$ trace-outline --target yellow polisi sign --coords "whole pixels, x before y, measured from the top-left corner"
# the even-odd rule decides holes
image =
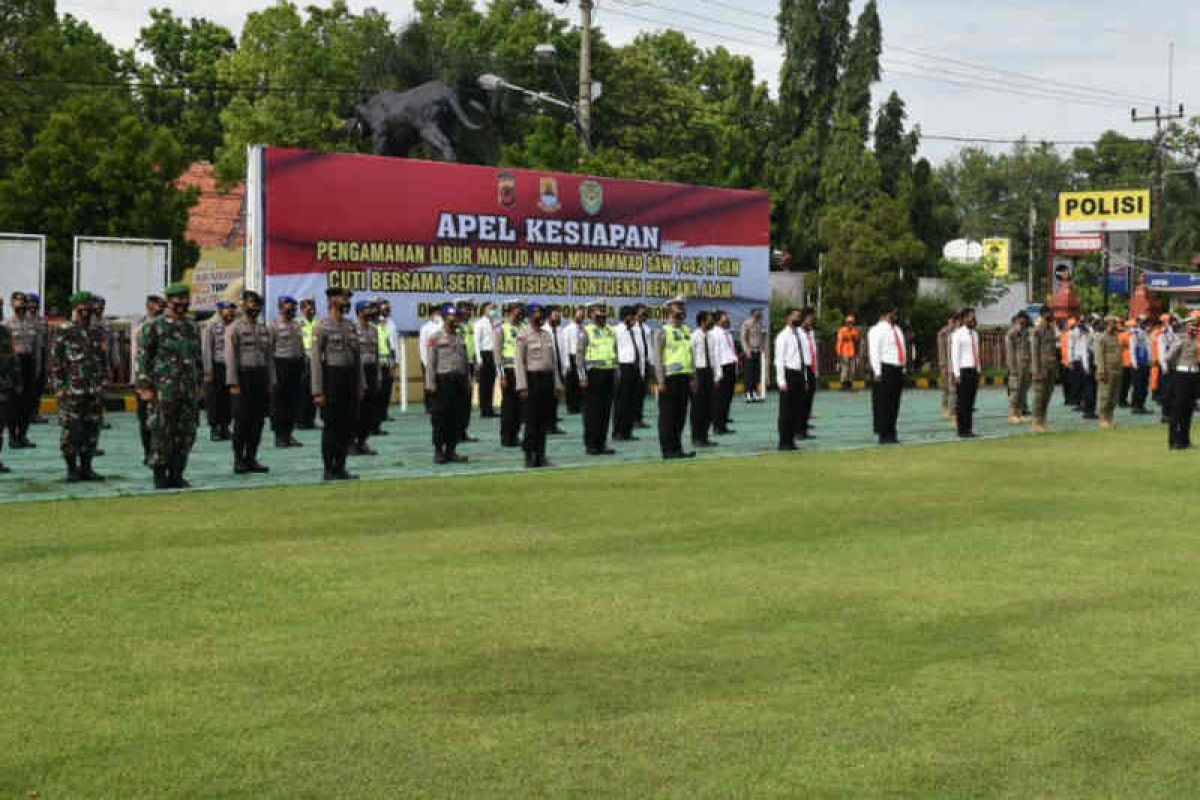
[[[1149,231],[1151,226],[1151,192],[1143,189],[1095,191],[1060,193],[1060,230],[1065,233],[1083,233]]]
[[[1007,277],[1010,273],[1011,263],[1011,244],[1008,238],[992,238],[983,240],[983,251],[985,261],[992,271],[993,276],[999,278]]]

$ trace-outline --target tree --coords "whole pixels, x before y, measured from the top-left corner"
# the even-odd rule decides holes
[[[881,77],[880,58],[882,47],[882,36],[881,25],[875,0],[868,1],[859,16],[846,54],[846,63],[837,88],[836,117],[849,116],[857,121],[864,141],[869,132],[871,112],[871,88]]]
[[[907,113],[904,102],[894,90],[877,114],[874,135],[874,151],[880,170],[880,185],[882,190],[893,196],[899,196],[913,169],[913,160],[919,147],[919,133],[906,131]]]
[[[177,273],[194,264],[199,252],[185,238],[188,210],[197,198],[194,192],[177,190],[175,181],[188,165],[182,147],[169,130],[147,124],[128,108],[121,108],[103,95],[80,95],[69,99],[51,116],[12,175],[0,183],[0,228],[44,232],[48,240],[48,303],[62,307],[72,286],[72,237],[78,234],[172,239]]]
[[[994,266],[986,261],[972,262],[961,262],[944,259],[939,263],[939,271],[950,287],[954,298],[966,306],[979,307],[991,305],[1004,294],[1005,286],[994,278]]]

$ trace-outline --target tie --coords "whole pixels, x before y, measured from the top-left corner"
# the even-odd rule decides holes
[[[640,333],[640,337],[642,341],[642,364],[643,370],[648,360],[648,343],[646,335],[646,329],[644,325],[639,323],[638,327]]]
[[[712,365],[709,347],[709,338],[707,332],[703,332],[703,336],[705,355],[705,367],[711,369]]]
[[[972,330],[971,329],[970,334],[972,345],[974,363],[973,365],[976,370],[979,371],[981,366],[980,364],[977,335],[976,331]]]
[[[627,329],[630,339],[630,341],[635,351],[635,366],[641,369],[643,358],[642,352],[638,344],[638,337],[634,335],[632,329]]]
[[[552,333],[556,358],[555,367],[556,371],[561,370],[562,366],[559,338],[559,333],[557,328],[552,328]]]
[[[818,369],[815,360],[815,356],[816,352],[815,347],[815,340],[812,331],[807,331],[807,336],[809,344],[809,353],[811,358],[809,366],[814,377],[817,376]]]
[[[798,327],[793,329],[793,334],[796,342],[799,361],[800,361],[800,371],[804,371],[806,364],[804,354],[804,348],[801,341]]]
[[[906,366],[906,353],[899,333],[894,323],[891,327],[895,341],[898,355],[899,366]]]

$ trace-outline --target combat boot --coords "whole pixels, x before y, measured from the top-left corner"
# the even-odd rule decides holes
[[[2,463],[0,463],[0,474],[6,474],[11,473],[12,470]]]
[[[154,483],[154,489],[159,490],[171,488],[168,478],[168,474],[166,466],[162,465],[156,465],[153,467]]]
[[[187,463],[187,458],[183,457],[175,460],[169,473],[169,482],[170,488],[185,489],[191,488],[191,484],[183,478]]]
[[[80,466],[78,472],[80,479],[90,482],[97,482],[105,480],[104,476],[97,474],[92,468],[92,455],[80,455]]]
[[[247,449],[247,454],[244,463],[249,472],[261,474],[265,474],[270,472],[270,468],[257,461],[257,447],[252,447]]]
[[[83,481],[84,479],[79,470],[77,457],[73,454],[64,456],[67,467],[67,477],[66,479],[68,483],[75,483]]]

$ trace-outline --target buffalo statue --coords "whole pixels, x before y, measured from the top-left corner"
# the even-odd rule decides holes
[[[371,137],[375,155],[407,157],[412,148],[424,141],[440,153],[445,161],[455,161],[454,124],[455,119],[464,127],[474,131],[483,128],[468,117],[459,102],[454,90],[441,81],[431,81],[406,91],[382,91],[357,106],[350,127]],[[472,103],[472,108],[486,112],[480,104]]]

